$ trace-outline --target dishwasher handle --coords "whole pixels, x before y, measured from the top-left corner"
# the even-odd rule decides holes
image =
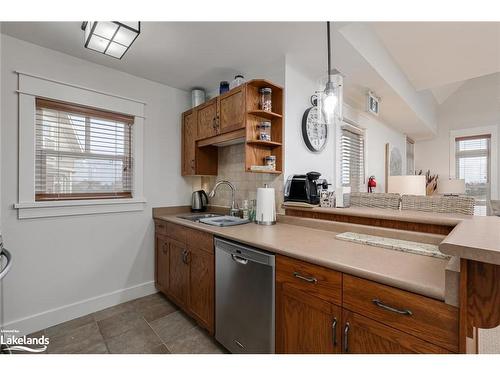
[[[234,254],[231,254],[232,260],[240,264],[245,265],[247,264],[249,260],[241,257]]]

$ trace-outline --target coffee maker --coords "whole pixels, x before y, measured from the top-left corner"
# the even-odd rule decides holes
[[[289,176],[285,185],[284,200],[286,202],[298,202],[307,203],[313,205],[318,205],[320,201],[320,188],[324,189],[328,189],[328,182],[324,179],[320,179],[321,174],[317,172],[310,172],[304,175],[295,175]]]

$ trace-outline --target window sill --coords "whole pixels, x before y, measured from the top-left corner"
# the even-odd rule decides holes
[[[18,219],[25,219],[51,217],[83,215],[106,213],[128,212],[135,211],[142,211],[146,202],[145,198],[127,198],[125,199],[112,199],[61,201],[27,202],[14,203],[13,207],[18,210]]]

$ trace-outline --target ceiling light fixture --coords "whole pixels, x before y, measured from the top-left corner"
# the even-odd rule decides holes
[[[81,27],[84,32],[84,47],[105,54],[118,59],[121,59],[141,32],[141,26],[139,21],[131,22],[105,21],[84,21]]]
[[[343,76],[339,71],[335,69],[332,72],[331,65],[331,42],[330,23],[328,20],[327,25],[327,44],[328,66],[327,76],[328,78],[323,92],[320,98],[321,102],[321,108],[324,116],[327,123],[332,123],[335,118],[342,118],[342,104],[343,94],[342,96]]]

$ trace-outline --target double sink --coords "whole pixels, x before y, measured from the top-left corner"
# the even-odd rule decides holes
[[[226,215],[212,213],[208,213],[204,214],[198,214],[180,215],[176,217],[194,222],[198,222],[210,225],[222,227],[238,225],[249,223],[249,219],[243,219],[238,217]]]

